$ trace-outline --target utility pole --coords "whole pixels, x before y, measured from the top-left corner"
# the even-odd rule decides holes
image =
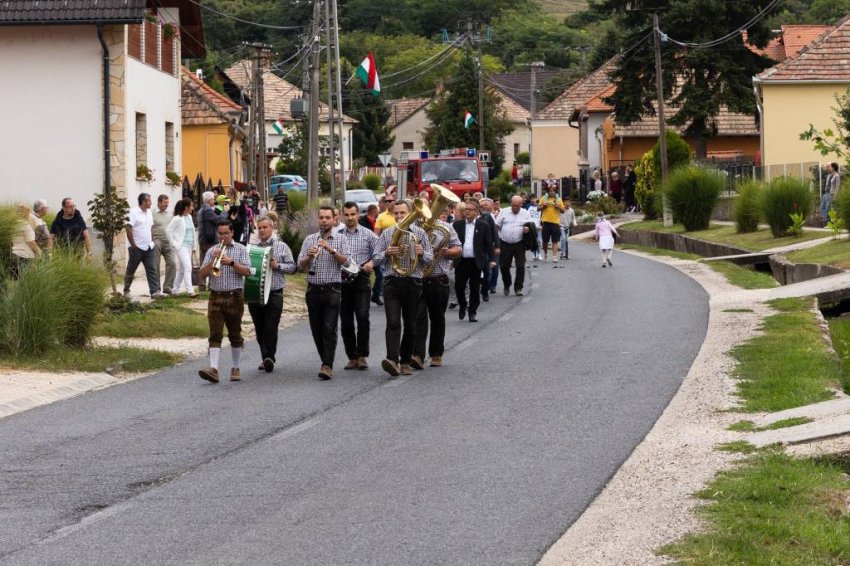
[[[661,180],[662,188],[667,178],[668,170],[668,160],[666,138],[666,122],[664,102],[661,55],[660,46],[661,36],[657,12],[653,14],[653,32],[654,40],[657,99],[657,106],[659,129],[659,145],[661,169]],[[663,197],[663,220],[665,228],[673,225],[672,216],[668,206],[666,197]]]
[[[479,138],[478,151],[485,150],[484,133],[485,122],[484,109],[484,76],[482,57],[480,29],[477,39],[478,52],[477,56],[478,62],[478,103],[479,125]]]
[[[309,75],[309,101],[308,170],[308,202],[314,202],[319,197],[319,179],[318,175],[319,147],[318,138],[319,116],[319,100],[320,96],[319,83],[319,37],[321,22],[321,14],[322,0],[313,0],[313,27],[310,39],[311,45]]]
[[[255,51],[253,82],[252,90],[255,110],[251,130],[251,175],[263,200],[268,200],[267,161],[264,97],[264,81],[263,76],[268,60],[270,46],[262,43],[249,44]]]
[[[545,67],[545,62],[540,61],[530,63],[531,73],[530,110],[530,121],[535,119],[537,107],[537,101],[536,97],[537,93],[536,74],[537,69]],[[533,139],[529,139],[529,171],[530,179],[534,179],[533,174],[533,156],[532,145]],[[533,127],[529,123],[529,136],[533,136]]]
[[[336,161],[335,126],[334,111],[334,95],[335,91],[333,81],[335,75],[332,49],[331,10],[331,0],[324,0],[325,16],[326,59],[327,73],[327,95],[328,127],[328,138],[330,158],[330,192],[332,201],[336,201],[337,197],[336,190],[336,174],[337,170]]]
[[[257,83],[256,78],[259,58],[255,57],[252,67],[250,94],[249,119],[250,125],[248,144],[248,181],[254,180],[256,169],[256,143],[257,139],[256,134],[256,126],[258,118]]]
[[[342,87],[340,63],[338,14],[337,5],[337,0],[329,0],[331,3],[331,14],[333,21],[333,39],[336,82],[337,114],[337,118],[339,126],[339,156],[341,176],[340,181],[340,207],[345,199],[345,190],[347,189],[346,168],[345,151],[348,147],[348,143],[344,136],[344,121],[342,93]],[[330,135],[333,136],[333,128]]]

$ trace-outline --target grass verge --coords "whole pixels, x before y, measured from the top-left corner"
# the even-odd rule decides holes
[[[740,266],[728,261],[714,261],[705,263],[719,273],[725,276],[730,283],[744,289],[759,289],[772,288],[778,286],[778,284],[771,274]]]
[[[695,510],[710,523],[705,532],[687,536],[683,540],[659,549],[659,553],[689,564],[843,564],[850,555],[850,529],[846,499],[850,493],[850,485],[843,462],[836,458],[816,460],[791,458],[779,450],[764,450],[751,455],[737,468],[720,474],[696,496],[712,503]]]
[[[786,428],[796,426],[813,422],[813,420],[807,417],[793,417],[774,422],[764,427],[756,427],[752,421],[746,420],[739,421],[727,427],[728,430],[740,432],[754,432]]]
[[[69,371],[102,372],[108,369],[137,373],[160,369],[182,361],[182,355],[162,351],[131,347],[92,347],[90,348],[60,348],[38,356],[0,357],[0,367],[11,369],[29,369],[43,371]]]
[[[663,226],[663,221],[657,220],[628,223],[621,226],[625,229],[685,234],[690,237],[718,243],[722,243],[753,251],[759,251],[830,236],[828,232],[805,231],[800,237],[788,237],[774,238],[768,228],[762,228],[754,233],[738,234],[734,225],[720,225],[712,224],[708,229],[686,233],[683,226],[678,224],[668,228]]]
[[[812,263],[828,265],[844,269],[850,268],[850,242],[843,238],[839,240],[834,240],[805,249],[792,252],[787,255],[788,259],[795,263]]]
[[[738,361],[735,373],[741,398],[741,410],[749,412],[765,411],[770,412],[796,407],[830,399],[834,396],[829,387],[839,384],[840,372],[839,363],[828,349],[821,335],[821,329],[812,311],[812,299],[794,299],[772,300],[769,305],[780,312],[767,318],[762,326],[763,334],[734,349],[731,354]]]
[[[841,378],[842,389],[846,392],[850,392],[850,318],[829,318],[827,320],[833,345],[841,361]]]
[[[181,305],[189,300],[181,298],[167,298],[132,312],[120,313],[102,313],[96,318],[92,334],[96,336],[105,336],[119,338],[167,338],[204,337],[208,336],[209,328],[206,316],[202,313]]]
[[[702,259],[702,256],[690,253],[664,249],[631,244],[623,244],[616,246],[620,249],[625,250],[633,250],[655,256],[666,256],[686,260],[697,260]]]

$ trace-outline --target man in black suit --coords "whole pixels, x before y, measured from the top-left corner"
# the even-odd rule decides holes
[[[455,290],[459,305],[459,319],[464,319],[468,309],[470,322],[477,322],[477,309],[480,303],[480,288],[482,271],[489,260],[495,257],[494,244],[492,230],[488,222],[479,217],[479,205],[477,201],[471,200],[464,206],[464,213],[465,219],[455,221],[453,226],[461,243],[461,257],[455,260]],[[467,282],[469,286],[469,302],[467,306],[466,291]],[[490,266],[496,266],[494,260]]]

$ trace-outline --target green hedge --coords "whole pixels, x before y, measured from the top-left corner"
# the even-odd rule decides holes
[[[761,216],[761,208],[760,203],[765,186],[765,183],[754,179],[750,179],[739,184],[737,190],[738,195],[735,202],[733,211],[734,219],[738,233],[749,233],[757,231]]]
[[[797,178],[789,177],[780,177],[772,180],[763,192],[761,202],[762,216],[769,226],[774,237],[784,237],[793,223],[790,216],[793,213],[800,213],[806,218],[813,208],[813,195],[808,182]]]
[[[725,176],[719,171],[694,165],[685,165],[673,170],[669,175],[663,188],[666,197],[675,222],[683,224],[687,231],[693,231],[707,229],[710,221],[711,215],[721,192],[725,187],[726,181]]]

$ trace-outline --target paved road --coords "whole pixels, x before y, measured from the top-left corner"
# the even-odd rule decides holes
[[[295,326],[282,334],[282,369],[271,375],[243,370],[244,382],[210,385],[195,376],[201,361],[183,364],[157,375],[2,419],[0,432],[0,564],[514,564],[533,564],[579,515],[651,427],[677,389],[701,344],[707,323],[707,296],[694,282],[668,267],[617,253],[614,269],[600,269],[596,247],[575,243],[565,269],[534,268],[526,298],[496,296],[479,311],[480,323],[460,322],[450,310],[447,365],[390,382],[376,367],[383,350],[383,316],[374,306],[373,371],[341,372],[331,383],[315,380],[318,363],[306,324]],[[245,367],[255,368],[257,350],[251,346]]]

